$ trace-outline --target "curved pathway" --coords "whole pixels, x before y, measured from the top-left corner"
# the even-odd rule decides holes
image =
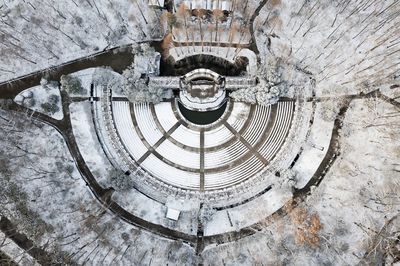
[[[130,65],[132,64],[134,56],[132,52],[131,45],[124,45],[92,54],[83,58],[76,59],[57,66],[51,67],[3,82],[0,82],[0,99],[13,99],[22,91],[30,87],[33,87],[39,85],[42,78],[47,75],[50,80],[59,80],[62,75],[71,73],[88,68],[104,66],[108,66],[117,72],[120,73]]]
[[[255,20],[258,16],[263,7],[264,7],[269,0],[262,0],[259,5],[256,9],[252,15],[250,19],[250,26],[251,42],[250,47],[251,45],[251,50],[253,50],[257,57],[257,63],[259,64],[261,63],[260,54],[257,44],[254,32],[254,22]]]

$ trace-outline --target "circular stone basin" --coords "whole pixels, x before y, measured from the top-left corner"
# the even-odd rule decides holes
[[[210,111],[198,111],[190,110],[186,108],[179,102],[178,101],[178,106],[181,114],[190,122],[194,124],[201,125],[206,125],[211,124],[221,118],[225,111],[227,106],[227,101],[223,104],[217,109]]]

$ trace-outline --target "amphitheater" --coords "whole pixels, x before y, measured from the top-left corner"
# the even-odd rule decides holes
[[[216,55],[207,55],[210,61],[204,65],[195,62],[190,66],[193,70],[181,76],[162,76],[150,75],[147,83],[156,88],[168,88],[174,91],[172,98],[156,103],[130,101],[119,86],[115,86],[115,80],[122,80],[121,75],[111,70],[93,69],[102,75],[112,77],[100,82],[94,80],[85,82],[89,85],[92,118],[98,141],[97,145],[112,165],[125,173],[125,178],[133,181],[135,189],[156,204],[166,207],[166,212],[160,214],[170,219],[170,212],[178,213],[171,219],[186,225],[185,213],[205,208],[217,211],[215,222],[228,224],[216,228],[211,221],[208,225],[199,223],[201,234],[210,235],[236,230],[235,223],[252,224],[264,219],[281,207],[298,191],[309,189],[319,178],[327,164],[320,165],[328,151],[333,154],[336,144],[331,138],[335,121],[325,121],[320,116],[321,104],[312,99],[315,87],[313,81],[309,76],[294,69],[289,70],[295,78],[303,81],[302,85],[288,89],[286,96],[271,104],[248,103],[234,100],[228,95],[238,90],[256,88],[260,82],[258,78],[248,74],[244,76],[225,76],[202,66],[208,65],[213,68],[214,60],[224,61],[229,65],[227,60]],[[148,62],[157,62],[157,53],[149,59],[136,55],[135,60],[144,66]],[[113,199],[123,207],[121,192],[117,189],[113,194]],[[229,211],[242,213],[238,217],[224,216]],[[259,213],[246,220],[243,210],[248,213]],[[294,184],[294,172],[301,173]],[[264,204],[267,208],[259,210],[259,204]],[[154,73],[160,73],[156,66]],[[100,74],[91,74],[93,78]],[[81,76],[80,72],[73,75]]]
[[[146,86],[158,89],[168,88],[174,92],[174,97],[158,103],[145,103],[130,101],[113,82],[90,82],[91,101],[96,133],[103,151],[114,167],[122,169],[128,179],[132,179],[137,190],[160,204],[167,206],[167,211],[184,212],[187,208],[176,203],[183,200],[190,206],[205,206],[221,211],[234,207],[254,211],[261,202],[280,202],[255,217],[252,223],[264,218],[287,201],[293,191],[278,192],[293,178],[293,172],[298,170],[305,173],[297,183],[296,190],[312,186],[309,182],[329,148],[333,125],[333,121],[328,123],[319,118],[314,118],[318,104],[310,99],[314,93],[313,78],[295,69],[288,69],[293,78],[304,82],[301,86],[289,89],[286,96],[271,104],[246,103],[235,100],[228,95],[242,89],[256,88],[261,81],[253,74],[258,73],[255,52],[247,48],[249,40],[242,37],[236,39],[222,30],[219,37],[243,47],[238,49],[220,46],[221,38],[197,46],[197,35],[193,36],[194,47],[183,47],[176,44],[182,41],[177,29],[174,35],[174,44],[169,47],[169,56],[175,63],[165,66],[158,53],[135,54],[136,76],[147,77]],[[187,3],[191,10],[215,10],[216,1],[197,1]],[[160,69],[173,68],[181,64],[181,76],[160,74]],[[312,130],[324,132],[324,137],[316,140],[310,136]],[[111,75],[117,80],[122,79],[118,73],[103,69],[103,75]],[[230,216],[228,228],[218,228],[222,232],[232,230],[234,222]],[[316,160],[313,164],[296,164],[297,161],[306,161],[311,159]],[[242,75],[232,75],[232,69],[241,69]],[[238,58],[243,61],[245,65],[238,65]],[[222,7],[227,7],[227,1],[222,1]],[[177,2],[175,11],[181,8]],[[205,55],[207,62],[201,60]]]
[[[400,2],[371,0],[299,1],[269,0],[168,0],[52,1],[29,0],[25,1],[4,1],[0,6],[0,155],[0,235],[0,265],[88,265],[400,265],[399,143],[400,77],[399,48]]]
[[[143,103],[130,103],[126,100],[113,100],[112,94],[106,90],[102,90],[102,102],[97,104],[97,111],[103,115],[106,122],[106,128],[114,149],[122,160],[126,170],[136,174],[143,175],[173,191],[193,195],[213,197],[233,189],[237,189],[244,183],[248,183],[265,172],[285,143],[290,131],[295,110],[295,101],[289,100],[279,102],[272,106],[251,105],[238,102],[227,102],[225,111],[219,119],[209,125],[197,125],[187,120],[180,111],[176,100],[161,103],[156,105]]]

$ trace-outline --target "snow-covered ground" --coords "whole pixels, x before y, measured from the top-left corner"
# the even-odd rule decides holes
[[[279,189],[273,189],[260,196],[246,204],[239,205],[238,207],[230,208],[216,212],[204,226],[204,234],[205,236],[220,234],[227,232],[239,230],[242,228],[255,224],[271,215],[279,209],[289,200],[290,200],[292,195],[290,191],[286,190],[283,190]]]
[[[380,87],[379,90],[382,94],[398,102],[400,102],[400,82],[399,84],[395,84],[391,86],[388,85]]]
[[[0,82],[46,68],[58,65],[67,61],[84,57],[106,49],[137,42],[151,38],[154,29],[153,25],[159,20],[160,15],[155,9],[149,8],[146,1],[138,1],[133,4],[130,0],[116,1],[85,1],[81,2],[73,1],[45,1],[33,0],[31,1],[3,1],[0,6],[1,25],[3,42],[0,48]]]
[[[263,7],[254,24],[255,35],[263,64],[272,55],[292,64],[303,70],[310,72],[315,76],[320,93],[324,92],[326,96],[330,95],[356,94],[362,91],[367,91],[380,84],[393,81],[393,78],[399,75],[400,70],[397,58],[399,53],[398,33],[396,29],[400,21],[398,14],[400,7],[396,0],[368,2],[350,1],[335,3],[326,0],[318,2],[308,1],[270,1],[274,4],[268,4]]]
[[[14,101],[19,104],[26,107],[38,112],[45,114],[58,120],[62,120],[64,116],[63,112],[62,107],[61,97],[59,87],[57,82],[47,82],[46,80],[42,80],[41,85],[30,88],[23,91],[15,97]]]
[[[0,232],[0,245],[1,251],[7,255],[11,260],[17,262],[18,264],[25,265],[39,266],[40,264],[37,263],[34,258],[31,257],[25,250],[21,248],[5,235],[3,234],[5,233]],[[1,261],[5,264],[7,262]]]
[[[313,124],[311,127],[310,135],[306,141],[306,143],[303,147],[303,150],[295,165],[293,169],[296,173],[296,180],[297,178],[296,188],[303,188],[316,171],[324,158],[327,151],[329,147],[333,128],[334,124],[334,120],[326,121],[321,117],[321,113],[324,107],[325,107],[323,103],[317,103],[316,110]]]
[[[0,215],[5,215],[17,226],[20,232],[25,234],[39,246],[55,256],[63,256],[62,252],[69,254],[71,259],[80,264],[87,262],[98,265],[107,264],[121,265],[150,263],[163,264],[172,258],[183,265],[192,265],[195,258],[193,249],[178,241],[167,240],[134,227],[122,221],[104,210],[91,194],[78,172],[62,138],[57,131],[50,127],[37,122],[33,124],[29,119],[1,111],[0,117],[20,122],[13,129],[18,130],[22,127],[31,134],[17,133],[2,140],[0,146],[1,154],[12,151],[13,157],[1,158],[3,165],[5,162],[8,168],[2,168],[0,174],[2,207],[0,211]],[[11,182],[7,181],[5,176],[9,168],[15,176]],[[1,120],[3,130],[10,130],[7,122]],[[23,145],[18,148],[14,142],[17,137]]]
[[[106,187],[110,185],[107,181],[108,172],[113,168],[113,166],[105,155],[97,138],[92,118],[91,109],[91,103],[87,101],[86,102],[74,103],[70,104],[70,111],[71,119],[74,135],[80,151],[85,161],[90,168],[97,181]]]

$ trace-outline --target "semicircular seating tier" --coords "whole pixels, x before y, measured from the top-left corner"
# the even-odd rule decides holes
[[[136,103],[131,103],[127,101],[112,101],[109,106],[115,130],[123,147],[129,155],[136,167],[138,166],[150,175],[167,184],[183,189],[205,191],[225,188],[236,185],[263,172],[267,165],[273,160],[289,133],[294,112],[294,101],[283,101],[271,106],[250,105],[238,102],[229,102],[231,106],[217,123],[207,127],[197,126],[189,123],[179,115],[175,102],[163,102],[158,104]]]

